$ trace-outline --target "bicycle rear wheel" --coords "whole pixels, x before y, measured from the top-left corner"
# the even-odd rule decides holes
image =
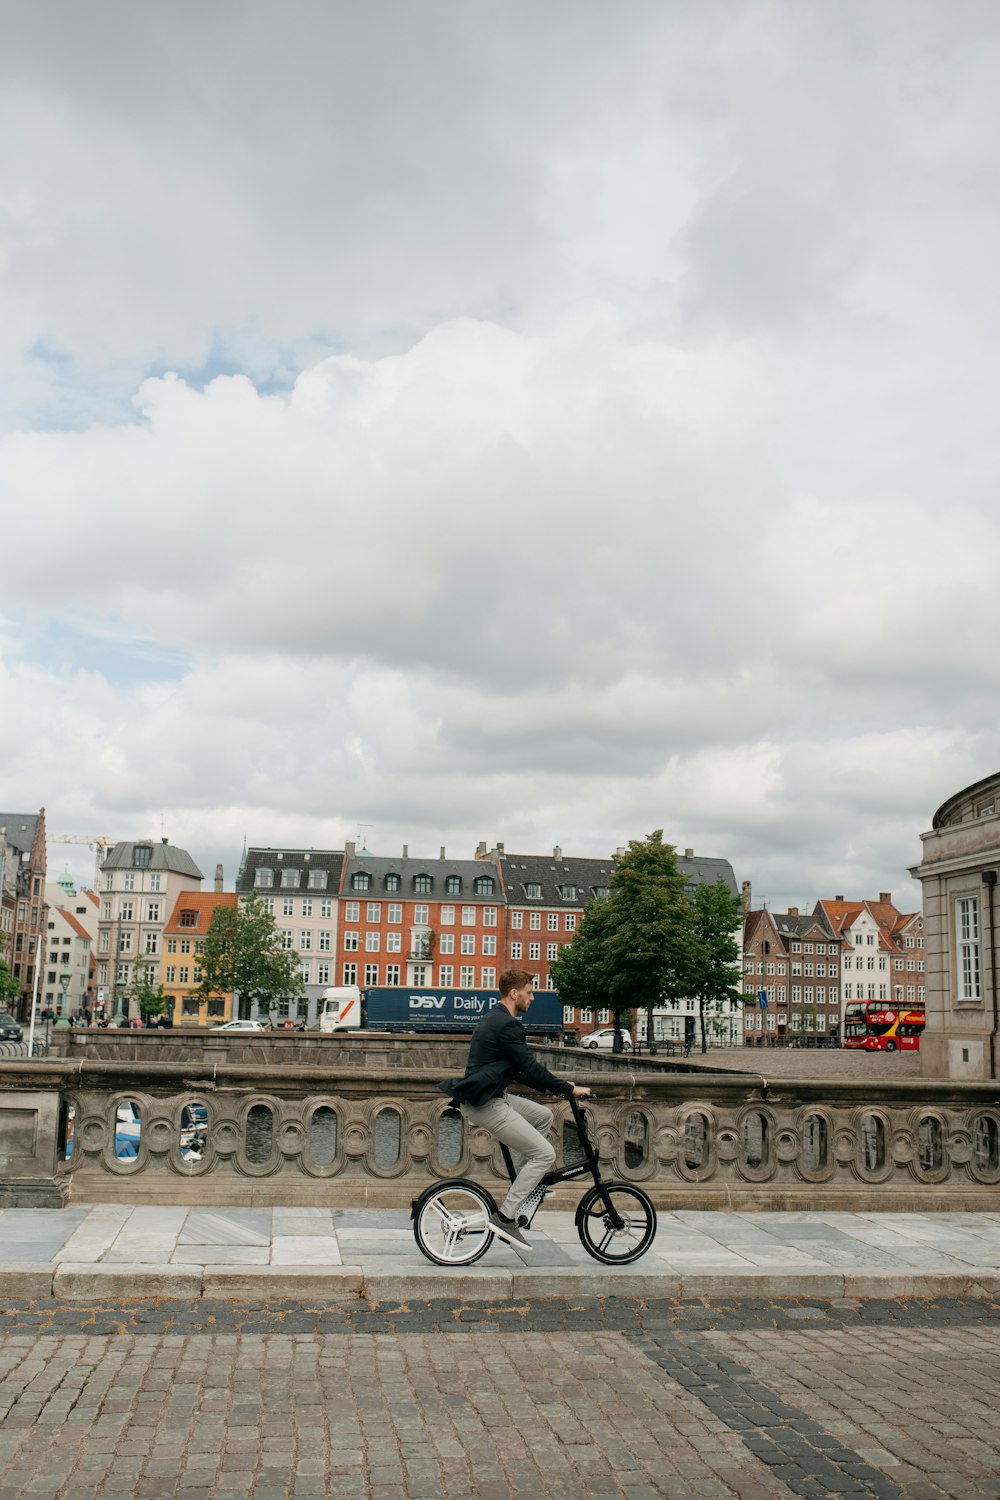
[[[625,1264],[635,1261],[645,1253],[655,1236],[657,1222],[655,1208],[646,1194],[634,1185],[613,1181],[604,1184],[604,1190],[608,1195],[621,1222],[621,1228],[616,1228],[606,1206],[602,1190],[595,1186],[582,1199],[577,1210],[577,1228],[585,1251],[604,1264]]]
[[[496,1210],[496,1203],[487,1191],[471,1181],[455,1179],[433,1185],[425,1191],[413,1206],[412,1215],[414,1235],[418,1247],[429,1260],[441,1265],[470,1265],[486,1252],[494,1237],[487,1221]]]

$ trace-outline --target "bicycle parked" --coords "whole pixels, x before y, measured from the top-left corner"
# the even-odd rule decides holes
[[[527,1229],[546,1195],[556,1184],[592,1174],[593,1186],[585,1193],[576,1210],[576,1228],[585,1251],[608,1266],[633,1263],[647,1251],[655,1235],[657,1222],[655,1209],[647,1194],[635,1185],[601,1177],[598,1153],[589,1137],[585,1113],[575,1098],[569,1100],[584,1160],[548,1172],[522,1205],[517,1223]],[[488,1220],[497,1212],[497,1202],[486,1188],[470,1179],[452,1178],[433,1184],[410,1205],[416,1245],[428,1259],[439,1265],[470,1265],[485,1253],[495,1237]],[[512,1183],[517,1173],[507,1146],[501,1143],[501,1153]]]

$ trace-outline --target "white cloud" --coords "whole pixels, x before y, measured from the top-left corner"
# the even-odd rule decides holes
[[[0,214],[0,494],[4,499],[0,714],[9,805],[47,804],[60,827],[128,836],[160,828],[211,864],[243,841],[334,843],[369,822],[372,842],[469,850],[480,837],[597,853],[660,825],[683,845],[726,856],[776,898],[898,888],[937,802],[995,767],[998,723],[994,615],[998,458],[993,402],[1000,331],[993,261],[1000,21],[980,0],[805,9],[735,0],[712,11],[639,2],[610,22],[601,5],[509,6],[502,16],[454,6],[353,13],[306,1],[292,13],[246,2],[142,12],[109,1],[51,25],[44,5],[19,9],[0,66]]]

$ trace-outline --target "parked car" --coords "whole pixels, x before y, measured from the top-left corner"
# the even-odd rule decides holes
[[[10,1013],[0,1013],[0,1041],[20,1041],[22,1037],[22,1029],[20,1025]]]
[[[613,1050],[615,1033],[613,1027],[605,1027],[580,1037],[580,1046],[593,1050]],[[621,1033],[623,1041],[623,1051],[628,1052],[632,1051],[632,1041],[631,1034],[628,1029],[622,1028]]]
[[[263,1032],[268,1029],[264,1024],[258,1021],[236,1019],[218,1026],[215,1030],[224,1031]]]

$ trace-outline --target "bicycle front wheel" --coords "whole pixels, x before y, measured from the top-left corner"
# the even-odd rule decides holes
[[[413,1208],[413,1228],[417,1246],[427,1258],[437,1264],[448,1266],[468,1265],[479,1259],[489,1247],[494,1236],[488,1222],[491,1215],[496,1212],[496,1205],[491,1195],[475,1183],[457,1179],[434,1185],[423,1193]]]
[[[646,1194],[634,1185],[618,1182],[607,1182],[602,1190],[608,1195],[621,1225],[616,1227],[613,1216],[609,1213],[601,1189],[595,1186],[582,1199],[577,1211],[577,1228],[585,1251],[604,1264],[625,1264],[635,1261],[645,1253],[654,1239],[657,1223],[655,1208]]]

